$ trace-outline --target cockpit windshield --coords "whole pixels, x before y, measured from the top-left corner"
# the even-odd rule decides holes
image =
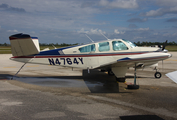
[[[133,43],[127,40],[123,39],[125,42],[129,44],[131,48],[133,48],[137,46]]]

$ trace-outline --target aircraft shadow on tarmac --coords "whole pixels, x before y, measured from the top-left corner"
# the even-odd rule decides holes
[[[117,83],[115,77],[116,76],[110,76],[107,74],[103,72],[101,72],[97,70],[90,70],[90,72],[89,74],[87,70],[83,70],[82,75],[83,76],[61,76],[39,77],[16,77],[15,79],[19,81],[31,84],[39,85],[40,86],[59,87],[82,87],[85,85],[87,86],[91,93],[131,93],[131,91],[125,91],[126,85],[123,83]],[[13,75],[5,75],[1,74],[0,76],[3,78],[7,77],[8,78],[9,76],[9,80],[12,76]],[[126,76],[126,78],[132,78],[133,80],[133,76]]]
[[[12,77],[12,75],[8,74],[0,74],[0,80],[6,80]]]
[[[87,70],[83,70],[83,79],[85,83],[91,92],[92,93],[117,93],[121,92],[119,90],[119,83],[116,82],[115,76],[110,76],[103,72],[101,72],[97,70],[90,70],[90,72],[89,74]]]
[[[120,93],[120,87],[119,88],[120,84],[116,82],[115,76],[110,76],[107,74],[103,72],[101,72],[97,70],[90,70],[90,72],[89,74],[87,70],[83,70],[82,75],[83,76],[62,76],[54,77],[58,79],[70,80],[71,84],[72,82],[74,87],[75,85],[73,84],[80,84],[76,82],[73,81],[81,80],[79,81],[83,80],[85,85],[89,89],[91,93]],[[129,92],[127,91],[123,91],[125,92],[121,92],[122,93],[130,93],[130,90]],[[125,89],[125,84],[124,87],[123,89]]]
[[[156,115],[133,115],[131,116],[120,116],[120,119],[123,120],[165,120]]]

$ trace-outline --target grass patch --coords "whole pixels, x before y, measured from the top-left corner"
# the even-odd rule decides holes
[[[0,50],[0,54],[11,54],[11,50]]]
[[[169,51],[174,52],[172,51],[177,51],[177,46],[166,46],[165,50],[166,49]]]
[[[0,46],[0,54],[11,54],[11,47],[9,46]],[[40,46],[40,50],[42,50],[46,48],[49,48],[50,50],[55,48],[52,46]],[[57,46],[56,46],[56,48],[62,48]]]
[[[0,54],[11,54],[11,47],[9,46],[0,46]]]

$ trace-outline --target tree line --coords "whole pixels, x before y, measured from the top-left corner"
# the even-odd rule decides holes
[[[79,43],[72,44],[62,43],[61,44],[55,43],[57,44],[52,43],[46,44],[48,43],[39,43],[40,46],[57,46],[57,47],[70,46],[79,45]],[[11,45],[7,43],[2,43],[4,44],[0,43],[0,46],[11,46]]]
[[[143,42],[137,41],[139,42],[134,42],[134,44],[136,44],[138,46],[146,46],[159,45],[163,45],[165,43],[163,42]],[[167,45],[170,46],[177,45],[177,43],[173,41],[174,42],[167,42],[166,46]]]
[[[49,43],[50,44],[44,43],[39,43],[40,46],[54,46],[61,47],[68,46],[72,46],[79,45],[79,43],[72,44],[62,43],[61,44],[55,43],[57,44]]]
[[[79,43],[72,44],[62,43],[61,44],[55,43],[56,44],[52,43],[47,44],[49,43],[39,43],[40,46],[54,46],[58,47],[71,46],[79,45]],[[137,41],[139,42],[134,42],[134,44],[136,44],[138,46],[147,46],[158,45],[162,45],[165,43],[163,42],[143,42]],[[167,42],[167,45],[171,46],[176,45],[177,45],[177,43],[173,41],[174,42]],[[0,42],[0,46],[10,46],[10,44],[6,43],[1,44]]]

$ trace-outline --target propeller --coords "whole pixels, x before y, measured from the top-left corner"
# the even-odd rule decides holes
[[[167,39],[163,45],[162,50],[163,51],[164,50],[167,44],[168,40]]]
[[[158,47],[161,49],[159,51],[163,51],[166,52],[167,50],[165,50],[165,47],[166,47],[168,40],[165,41],[163,45],[163,47],[160,44],[158,44]],[[165,51],[164,50],[165,50]]]
[[[160,44],[161,43],[158,43],[158,47],[161,48],[162,48]]]

